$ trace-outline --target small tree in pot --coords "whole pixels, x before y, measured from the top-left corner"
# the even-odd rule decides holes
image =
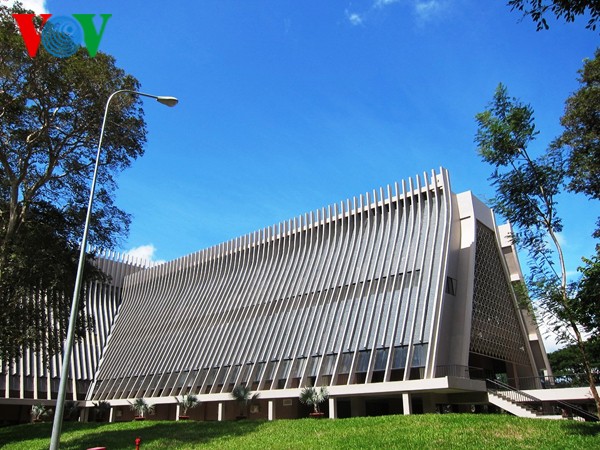
[[[324,414],[320,410],[319,405],[328,399],[329,396],[327,388],[322,386],[318,389],[314,387],[304,387],[301,392],[299,398],[300,402],[307,405],[313,407],[313,411],[309,416],[316,417],[320,417]]]
[[[31,414],[32,422],[36,423],[37,422],[41,422],[43,417],[48,415],[49,413],[48,409],[43,404],[39,403],[38,404],[32,405],[31,412]]]
[[[195,395],[185,395],[177,402],[182,410],[182,414],[178,415],[180,420],[185,420],[189,419],[189,415],[188,417],[187,414],[188,409],[193,409],[201,403]]]
[[[244,385],[236,385],[231,394],[233,398],[237,401],[240,407],[240,412],[236,419],[242,419],[246,418],[245,413],[249,405],[259,397],[258,393],[251,395],[250,388]]]
[[[104,422],[109,418],[111,407],[110,403],[105,401],[99,401],[98,403],[94,403],[95,417],[97,422]]]
[[[145,420],[145,415],[150,413],[154,411],[155,406],[147,403],[143,398],[136,398],[133,403],[130,402],[131,406],[131,410],[135,411],[136,415],[135,420]]]
[[[63,418],[64,421],[76,421],[79,419],[79,415],[81,410],[77,402],[72,401],[68,401],[64,403]]]

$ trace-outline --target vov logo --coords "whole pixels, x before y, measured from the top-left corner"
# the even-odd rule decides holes
[[[96,14],[74,14],[70,16],[58,16],[52,17],[52,14],[40,14],[42,21],[39,33],[34,24],[35,14],[12,14],[18,26],[30,57],[34,59],[41,44],[52,55],[60,58],[71,57],[84,42],[90,57],[95,57],[108,21],[112,14],[99,14],[102,22],[98,31],[93,21]]]

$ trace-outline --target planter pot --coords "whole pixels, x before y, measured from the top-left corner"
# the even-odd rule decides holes
[[[182,420],[188,420],[191,418],[188,416],[184,416],[180,415],[179,418],[180,422]]]
[[[141,416],[136,416],[135,418],[134,416],[134,421],[142,421],[146,420],[146,418]]]
[[[313,412],[309,414],[309,417],[315,418],[319,419],[324,417],[324,413],[322,412]]]

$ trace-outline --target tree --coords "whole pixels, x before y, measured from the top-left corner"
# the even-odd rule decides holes
[[[46,52],[41,46],[35,58],[29,57],[22,38],[11,14],[27,12],[17,3],[14,7],[0,6],[0,327],[0,358],[4,361],[19,356],[22,346],[43,348],[48,356],[58,351],[64,339],[74,281],[78,244],[83,226],[100,127],[106,101],[110,94],[119,89],[139,89],[139,81],[116,66],[114,58],[99,51],[92,59],[83,48],[69,58],[56,58]],[[143,153],[146,131],[139,99],[131,96],[122,96],[112,101],[103,144],[102,165],[100,169],[89,243],[95,247],[110,248],[128,231],[129,216],[114,205],[115,176]],[[87,267],[85,273],[88,280],[99,275]],[[85,319],[84,301],[80,301],[81,318]],[[78,329],[83,331],[87,325],[84,319]]]
[[[244,418],[247,409],[250,404],[255,401],[259,397],[259,393],[251,394],[250,388],[244,385],[236,385],[232,391],[231,395],[238,403],[240,408],[240,412],[238,418]]]
[[[548,354],[548,358],[552,368],[555,377],[580,374],[584,373],[584,369],[581,360],[580,352],[576,345],[570,345]],[[594,372],[598,374],[600,371],[600,339],[596,337],[587,341],[587,347],[590,360],[590,364]]]
[[[580,78],[580,88],[566,100],[565,112],[561,120],[561,124],[564,128],[564,132],[556,140],[553,145],[569,155],[567,170],[570,180],[568,187],[571,191],[584,194],[591,199],[600,200],[600,48],[596,50],[594,58],[585,60],[583,68],[579,70]],[[600,220],[595,234],[600,237]]]
[[[579,301],[574,305],[575,312],[578,321],[584,328],[587,332],[595,336],[600,336],[600,249],[597,249],[597,254],[590,259],[583,258],[585,265],[577,269],[582,275],[579,281],[578,292],[578,297]]]
[[[509,0],[507,5],[510,6],[512,11],[517,10],[521,12],[526,16],[530,16],[533,21],[537,24],[537,31],[550,28],[546,20],[547,13],[553,13],[557,19],[564,18],[566,22],[574,22],[576,17],[587,13],[591,14],[586,27],[591,30],[595,30],[600,16],[600,2],[596,0]]]
[[[313,414],[320,414],[320,410],[319,405],[328,399],[329,395],[328,391],[326,387],[323,386],[318,389],[314,387],[304,387],[301,392],[299,398],[300,402],[307,405],[313,407]]]
[[[39,422],[43,419],[42,418],[48,415],[49,415],[50,411],[43,404],[39,403],[32,405],[30,415],[31,413],[32,422]]]
[[[178,402],[179,405],[183,411],[183,414],[180,416],[187,416],[187,413],[188,409],[192,409],[199,405],[200,401],[198,400],[197,396],[193,395],[184,395]]]
[[[151,413],[155,410],[155,405],[149,404],[142,398],[138,398],[134,400],[134,403],[130,402],[130,409],[134,411],[137,415],[136,418],[140,419],[144,419],[146,415]]]
[[[512,240],[529,252],[531,273],[528,284],[533,298],[560,341],[577,344],[588,381],[600,416],[600,400],[595,384],[580,323],[580,286],[578,282],[568,282],[567,270],[558,234],[562,229],[562,222],[556,211],[556,197],[564,185],[566,174],[564,157],[558,148],[552,145],[538,158],[532,158],[528,150],[529,145],[537,136],[532,108],[509,96],[506,88],[500,84],[488,109],[476,116],[479,127],[475,139],[481,159],[495,167],[491,179],[496,189],[496,196],[492,202],[494,208],[514,225],[517,231]]]
[[[94,407],[95,414],[95,418],[97,422],[102,422],[108,419],[111,411],[111,406],[109,402],[105,401],[100,401],[97,403],[93,403]]]
[[[23,347],[42,353],[45,357],[60,352],[61,347],[68,324],[71,297],[64,294],[72,292],[76,274],[78,252],[73,240],[69,240],[69,235],[74,234],[77,221],[66,220],[62,212],[44,201],[30,206],[26,220],[22,225],[10,245],[6,247],[5,267],[0,278],[0,322],[2,330],[0,334],[0,348],[2,360],[7,361],[12,357],[19,355]],[[92,325],[85,312],[81,305],[77,331],[80,336]],[[96,279],[100,281],[105,278],[92,263],[88,261],[85,270],[87,280]]]
[[[72,401],[68,401],[64,403],[63,418],[64,421],[78,421],[81,410],[81,407],[79,407],[77,402]]]

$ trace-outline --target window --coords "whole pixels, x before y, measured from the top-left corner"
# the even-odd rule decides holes
[[[453,278],[448,276],[446,279],[446,293],[455,296],[456,294],[457,284],[457,280]]]

